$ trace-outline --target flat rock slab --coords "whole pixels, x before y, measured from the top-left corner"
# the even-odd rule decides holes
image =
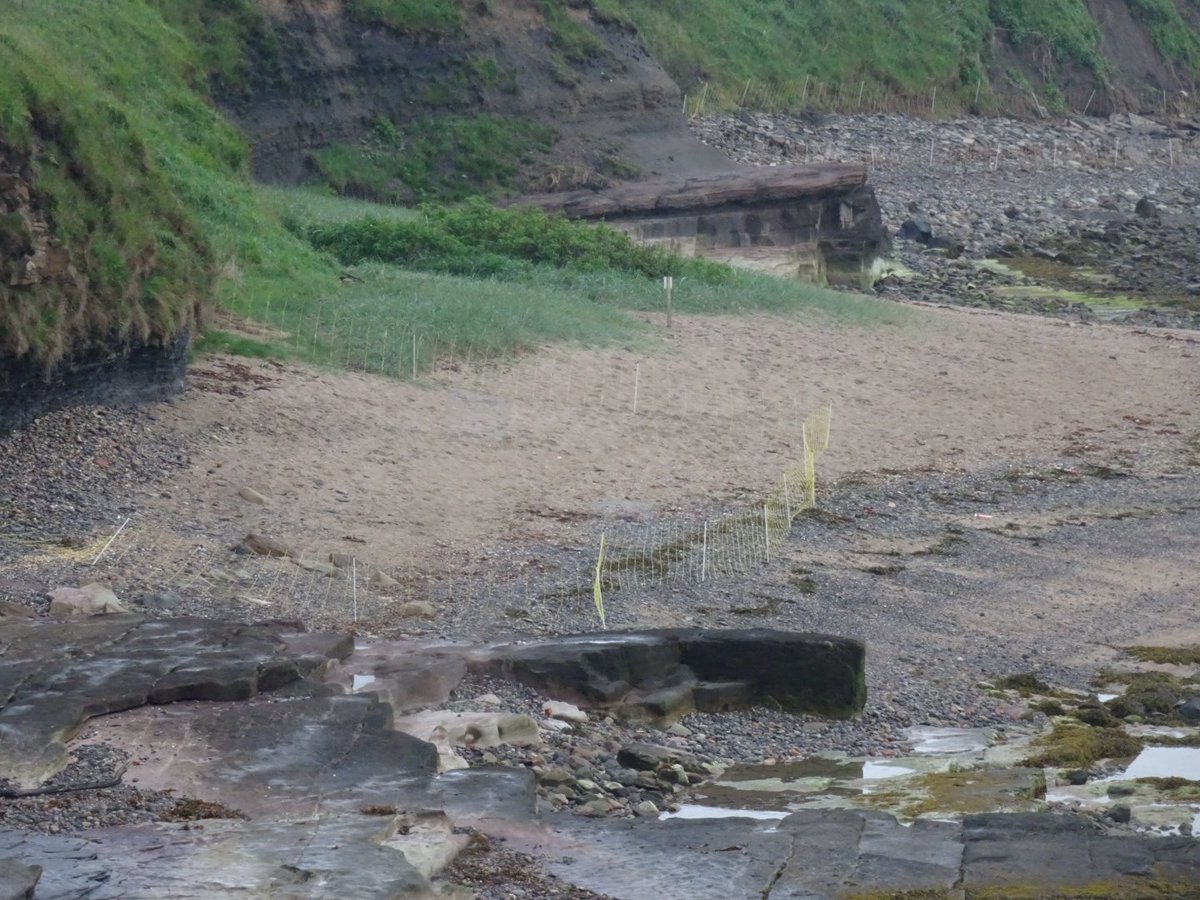
[[[1162,896],[1188,896],[1200,879],[1200,842],[1186,838],[1110,836],[1084,817],[1044,813],[972,815],[958,822],[920,820],[907,828],[885,813],[839,810],[814,810],[798,812],[779,822],[746,819],[581,821],[561,819],[553,822],[540,847],[552,872],[567,883],[616,897],[654,897],[660,900],[739,900],[905,896],[970,898],[976,890],[991,896],[1054,896],[1057,890],[1106,885],[1110,896],[1146,896],[1147,881],[1154,880]]]
[[[293,683],[354,649],[349,635],[308,633],[284,624],[239,625],[199,619],[150,620],[122,614],[59,623],[40,620],[0,620],[0,789],[0,796],[37,793],[45,783],[67,765],[66,743],[87,719],[145,705],[187,700],[241,700]]]
[[[865,650],[862,642],[827,635],[760,629],[734,630],[664,629],[647,631],[575,635],[524,643],[495,646],[474,656],[471,663],[474,669],[514,679],[553,697],[630,716],[668,721],[695,710],[717,711],[769,701],[789,711],[846,719],[860,713],[865,703]]]

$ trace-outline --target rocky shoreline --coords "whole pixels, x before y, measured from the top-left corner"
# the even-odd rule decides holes
[[[1008,309],[1092,322],[1113,319],[1135,325],[1200,328],[1200,121],[1160,122],[1130,114],[1101,118],[1040,120],[986,119],[924,120],[889,114],[780,116],[743,113],[694,120],[696,136],[739,161],[768,166],[831,161],[861,162],[868,167],[889,233],[897,236],[891,257],[894,275],[879,282],[878,294],[891,299]],[[1027,275],[979,265],[989,259],[1041,260]],[[1096,313],[1086,298],[1136,298],[1139,307]],[[1004,290],[1031,281],[1050,290],[1034,292]],[[906,235],[905,222],[920,226]]]

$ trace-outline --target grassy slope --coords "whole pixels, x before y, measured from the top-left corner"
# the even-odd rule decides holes
[[[0,352],[49,363],[99,336],[163,340],[191,322],[200,306],[214,297],[233,312],[266,316],[283,328],[259,342],[322,358],[339,359],[342,344],[368,368],[404,369],[403,350],[374,349],[371,322],[389,321],[387,341],[406,328],[455,353],[474,347],[524,347],[551,338],[603,340],[629,335],[634,326],[617,309],[656,308],[660,294],[654,279],[627,271],[523,264],[488,280],[354,260],[352,278],[339,278],[340,266],[283,226],[284,205],[300,206],[308,222],[351,217],[356,208],[305,197],[282,203],[279,196],[247,189],[245,143],[214,110],[206,94],[213,78],[228,90],[246,82],[250,57],[260,78],[283,53],[253,0],[212,0],[190,5],[166,0],[61,0],[49,6],[21,0],[0,0],[0,154],[31,169],[34,205],[45,210],[81,277],[71,290],[16,291],[0,286]],[[711,99],[730,101],[772,84],[771,102],[818,100],[819,84],[840,83],[843,107],[872,89],[919,94],[937,84],[948,107],[979,90],[993,27],[1004,26],[1014,42],[1041,41],[1058,58],[1096,69],[1094,24],[1082,14],[1082,0],[814,0],[801,4],[780,0],[593,0],[600,13],[635,22],[647,43],[686,84],[709,81]],[[683,309],[825,308],[841,315],[875,318],[873,307],[811,290],[739,274],[722,279],[689,275],[675,297]],[[1200,66],[1200,46],[1178,12],[1198,13],[1196,0],[1129,0],[1157,47],[1183,71]],[[462,27],[454,0],[356,0],[350,12],[362,22],[446,33]],[[563,0],[538,0],[564,47],[590,52],[564,25]],[[0,246],[21,247],[32,238],[22,218],[0,217]],[[253,348],[255,339],[214,337]]]
[[[1047,50],[1052,60],[1101,75],[1106,65],[1099,53],[1099,29],[1082,0],[829,0],[740,0],[594,0],[595,6],[606,14],[635,23],[652,53],[693,97],[701,84],[708,84],[707,97],[716,105],[735,103],[782,108],[808,105],[845,109],[893,105],[906,96],[928,99],[936,84],[942,111],[989,105],[989,79],[1007,75],[997,70],[990,48],[994,36],[1015,46]],[[1175,3],[1196,5],[1196,0],[1129,0],[1131,10],[1161,52],[1184,74],[1200,77],[1200,39],[1182,20]]]
[[[49,209],[55,229],[88,279],[87,292],[73,299],[40,294],[5,296],[0,352],[52,362],[86,337],[112,333],[150,340],[166,338],[191,320],[198,305],[215,297],[228,311],[269,322],[273,329],[253,335],[212,333],[208,345],[293,354],[397,374],[411,371],[412,333],[417,333],[418,363],[428,365],[435,353],[495,355],[555,339],[606,340],[630,337],[639,327],[621,309],[658,307],[660,291],[656,278],[601,267],[565,269],[545,263],[518,266],[502,278],[472,278],[355,259],[350,272],[297,235],[296,222],[346,221],[361,216],[364,206],[302,194],[248,190],[245,144],[206,99],[210,77],[235,85],[244,74],[241,47],[253,41],[258,59],[270,59],[270,37],[250,0],[224,0],[206,5],[206,14],[163,0],[62,1],[49,11],[15,0],[0,0],[0,145],[33,156],[33,189]],[[867,301],[744,275],[683,279],[676,302],[699,309],[822,307],[870,319],[875,308]],[[383,210],[383,215],[402,219],[415,214]],[[362,15],[388,14],[363,7]]]

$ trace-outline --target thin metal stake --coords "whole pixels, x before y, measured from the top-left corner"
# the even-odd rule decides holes
[[[131,518],[126,518],[126,519],[114,534],[108,540],[92,562],[91,565],[95,566],[107,550],[128,524]]]

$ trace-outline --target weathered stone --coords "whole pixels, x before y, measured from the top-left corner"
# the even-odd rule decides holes
[[[400,605],[394,609],[394,614],[400,618],[414,618],[431,619],[436,618],[437,612],[437,607],[433,604],[427,601],[410,601]]]
[[[589,719],[588,714],[576,706],[567,702],[550,700],[543,703],[543,712],[547,717],[571,723],[586,723]]]
[[[280,541],[266,536],[255,534],[248,534],[234,549],[250,554],[272,557],[288,557],[293,555],[293,550]]]
[[[844,718],[860,713],[865,701],[865,652],[861,642],[823,635],[764,630],[737,630],[669,629],[653,631],[570,636],[542,641],[494,647],[474,657],[470,665],[479,671],[510,677],[549,695],[564,697],[580,704],[666,719],[695,708],[697,689],[709,704],[729,704],[739,699],[747,703],[771,700],[788,710]]]
[[[49,615],[58,618],[81,616],[93,616],[120,613],[125,611],[112,591],[100,585],[91,584],[80,588],[63,587],[55,589],[48,594],[50,601]]]
[[[664,179],[622,184],[600,191],[580,191],[521,197],[517,202],[575,218],[600,219],[643,243],[668,246],[685,255],[708,255],[731,263],[754,267],[755,249],[778,255],[793,248],[817,259],[809,265],[797,265],[792,276],[851,284],[850,275],[868,269],[886,241],[880,211],[872,188],[866,184],[866,169],[856,165],[826,164],[807,166],[781,166],[700,175],[682,179]]]
[[[241,488],[238,492],[239,497],[248,502],[257,505],[269,505],[269,500],[265,495],[254,489],[247,486]]]
[[[394,587],[399,585],[398,581],[390,576],[385,572],[381,570],[377,570],[371,575],[370,584],[377,587]]]
[[[131,615],[112,615],[61,623],[39,620],[4,622],[5,665],[0,673],[0,729],[6,736],[0,747],[0,793],[31,793],[66,764],[65,742],[85,720],[150,703],[187,699],[237,699],[251,696],[265,684],[273,688],[309,673],[332,657],[350,652],[346,635],[290,634],[284,625],[243,626],[193,619],[150,621]]]
[[[0,859],[0,900],[31,900],[34,896],[36,887],[42,873],[42,867],[37,865],[27,865],[17,859]]]
[[[618,751],[617,760],[620,765],[628,769],[638,771],[654,771],[665,765],[669,765],[684,759],[695,763],[695,758],[688,754],[669,748],[641,742],[626,745]]]
[[[0,601],[0,618],[32,618],[36,616],[36,612],[33,608],[20,604],[7,601]]]
[[[293,563],[304,570],[327,576],[331,576],[337,574],[338,570],[332,563],[301,557],[293,557]]]
[[[660,812],[659,808],[651,801],[645,800],[640,802],[633,807],[635,814],[640,817],[653,818],[657,817]]]
[[[505,745],[518,746],[536,746],[541,743],[536,723],[528,715],[487,712],[462,712],[447,710],[423,712],[394,719],[394,728],[425,740],[431,740],[435,730],[441,727],[451,745],[481,748]]]

